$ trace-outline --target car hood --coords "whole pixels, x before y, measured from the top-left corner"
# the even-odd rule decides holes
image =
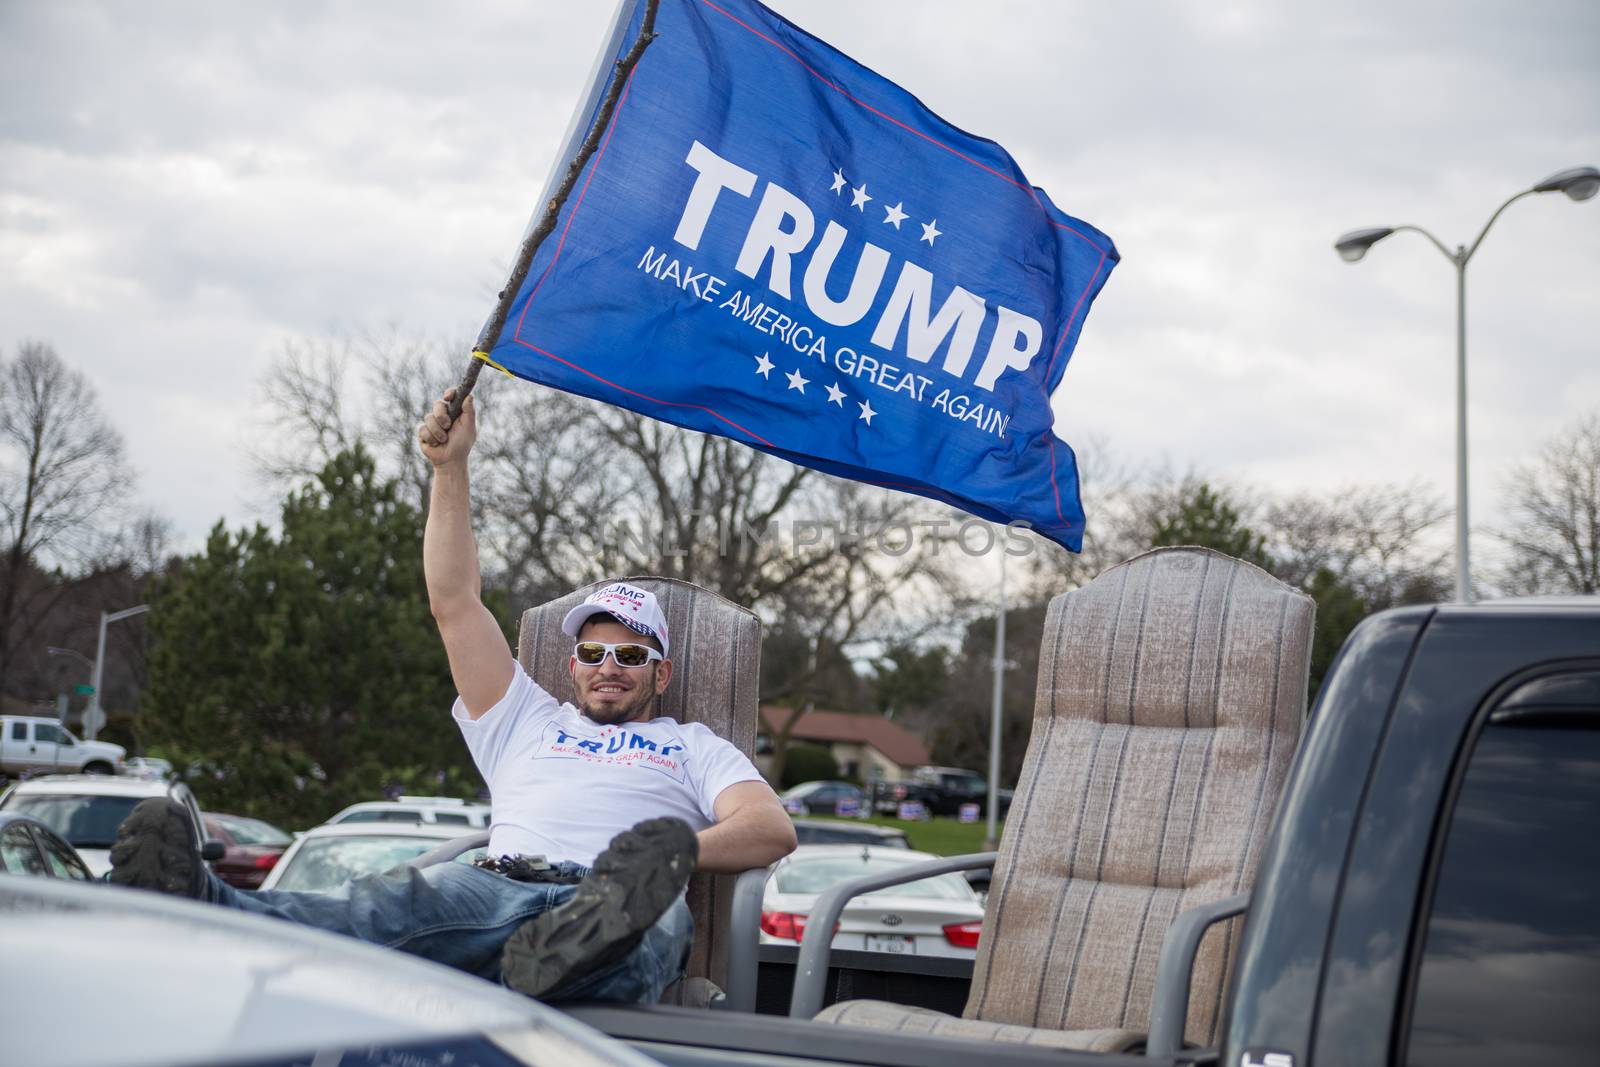
[[[631,1050],[530,999],[442,966],[357,941],[256,915],[119,887],[0,875],[0,943],[6,944],[6,966],[27,979],[6,986],[5,1061],[39,1067],[136,1067],[260,1060],[374,1045],[393,1046],[463,1033],[514,1034],[535,1063],[650,1063]],[[90,1013],[95,1025],[63,1025],[65,1004]]]

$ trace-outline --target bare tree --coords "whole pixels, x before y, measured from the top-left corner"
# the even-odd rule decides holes
[[[254,452],[253,461],[261,475],[275,490],[314,477],[333,456],[352,446],[365,435],[353,420],[347,401],[354,344],[348,339],[318,341],[288,341],[260,385],[269,435],[266,443]]]
[[[364,370],[371,382],[372,410],[366,425],[367,444],[378,458],[381,469],[391,472],[413,496],[417,507],[425,513],[428,507],[431,467],[415,445],[415,429],[419,419],[448,386],[455,384],[455,364],[459,359],[459,348],[442,341],[408,336],[392,330],[384,339],[367,338],[360,353]]]
[[[95,562],[94,569],[104,571],[126,569],[134,580],[141,582],[166,570],[176,557],[173,548],[176,538],[175,528],[171,520],[152,511],[146,511],[135,516],[116,530],[107,543],[105,553]]]
[[[13,360],[0,363],[0,408],[7,416],[0,424],[0,599],[0,692],[4,692],[19,643],[29,631],[29,620],[46,614],[71,585],[43,579],[45,567],[74,565],[91,557],[104,533],[108,511],[125,498],[132,477],[124,459],[122,438],[102,414],[94,391],[84,375],[69,368],[47,343],[23,342]]]
[[[1279,497],[1206,476],[1192,469],[1180,472],[1167,465],[1139,467],[1122,463],[1101,445],[1086,472],[1082,489],[1089,521],[1081,554],[1074,556],[1050,547],[1040,554],[1023,596],[1044,601],[1151,547],[1163,525],[1208,485],[1237,515],[1239,522],[1264,538],[1273,574],[1291,584],[1308,589],[1320,569],[1346,584],[1373,607],[1444,596],[1448,547],[1429,535],[1451,513],[1435,493],[1420,485],[1351,485],[1327,495],[1303,493]]]
[[[1326,497],[1301,494],[1268,503],[1260,520],[1278,577],[1302,588],[1310,588],[1320,570],[1332,575],[1360,596],[1372,611],[1392,605],[1441,599],[1448,593],[1448,545],[1428,534],[1452,513],[1434,491],[1416,483],[1407,485],[1346,486]]]
[[[1506,486],[1508,522],[1497,535],[1508,547],[1511,557],[1501,579],[1506,591],[1519,594],[1600,593],[1600,413],[1589,413],[1544,443],[1536,461],[1517,467]]]
[[[477,391],[481,429],[474,469],[475,518],[487,578],[521,604],[538,602],[589,581],[620,573],[654,573],[695,581],[774,619],[798,611],[824,624],[817,637],[841,647],[878,634],[877,618],[897,590],[954,588],[949,551],[941,565],[938,536],[913,536],[903,551],[896,530],[923,530],[922,519],[947,510],[910,497],[825,476],[726,439],[689,431],[625,410],[494,374]],[[415,419],[453,378],[448,347],[393,335],[377,339],[296,342],[289,346],[264,383],[265,405],[276,444],[258,456],[258,467],[276,491],[308,476],[339,450],[360,440],[379,457],[383,472],[404,479],[425,507],[428,471],[414,451]],[[886,536],[893,552],[879,550]]]
[[[965,518],[916,498],[818,474],[807,495],[794,505],[797,514],[825,517],[792,523],[788,549],[768,556],[757,572],[764,587],[753,603],[803,641],[803,662],[763,663],[762,701],[787,703],[790,711],[772,724],[769,779],[781,782],[789,738],[802,715],[811,707],[832,664],[865,648],[882,649],[893,643],[917,643],[935,631],[959,630],[979,602],[971,588],[971,560],[949,532]]]
[[[1081,452],[1079,475],[1087,521],[1080,553],[1070,553],[1040,537],[1032,538],[1037,551],[1030,556],[1014,603],[1045,602],[1058,593],[1080,586],[1109,568],[1151,548],[1164,519],[1179,512],[1207,480],[1193,469],[1180,473],[1166,463],[1144,466],[1130,463],[1115,454],[1104,441],[1092,441]],[[1226,490],[1229,501],[1246,510],[1247,521],[1259,508],[1253,495],[1231,487]]]

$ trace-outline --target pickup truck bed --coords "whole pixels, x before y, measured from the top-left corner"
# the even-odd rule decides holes
[[[686,1067],[726,1067],[730,1065],[864,1064],[905,1067],[1150,1067],[1150,1061],[1142,1056],[1084,1052],[931,1037],[737,1013],[708,1013],[702,1010],[660,1006],[637,1008],[594,1005],[569,1008],[568,1014],[630,1044],[664,1064]]]
[[[579,1006],[571,1013],[670,1064],[877,1063],[899,1065],[1218,1063],[1240,1067],[1600,1063],[1600,840],[1600,597],[1398,609],[1366,620],[1351,636],[1329,676],[1291,772],[1251,900],[1241,947],[1224,1000],[1221,1048],[1184,1051],[1173,1061],[861,1030],[771,1016],[787,1005],[795,948],[763,946],[755,1013]],[[960,1014],[971,964],[835,952],[824,1001],[870,996]]]

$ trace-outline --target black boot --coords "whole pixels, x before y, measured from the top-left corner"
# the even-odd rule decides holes
[[[205,870],[195,827],[188,811],[182,804],[165,797],[152,797],[141,801],[120,825],[110,855],[112,867],[110,880],[117,884],[199,899],[205,882]]]
[[[531,996],[540,997],[626,956],[683,892],[698,856],[698,839],[687,824],[673,817],[645,821],[615,836],[568,901],[525,922],[509,939],[502,954],[502,973],[505,985]]]

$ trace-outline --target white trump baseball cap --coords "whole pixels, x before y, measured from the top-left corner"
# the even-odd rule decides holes
[[[583,625],[595,615],[608,615],[630,629],[642,635],[654,637],[659,643],[663,658],[669,655],[668,629],[665,615],[653,593],[624,582],[618,582],[609,585],[592,594],[581,604],[571,609],[564,618],[561,630],[569,636],[577,637]]]

